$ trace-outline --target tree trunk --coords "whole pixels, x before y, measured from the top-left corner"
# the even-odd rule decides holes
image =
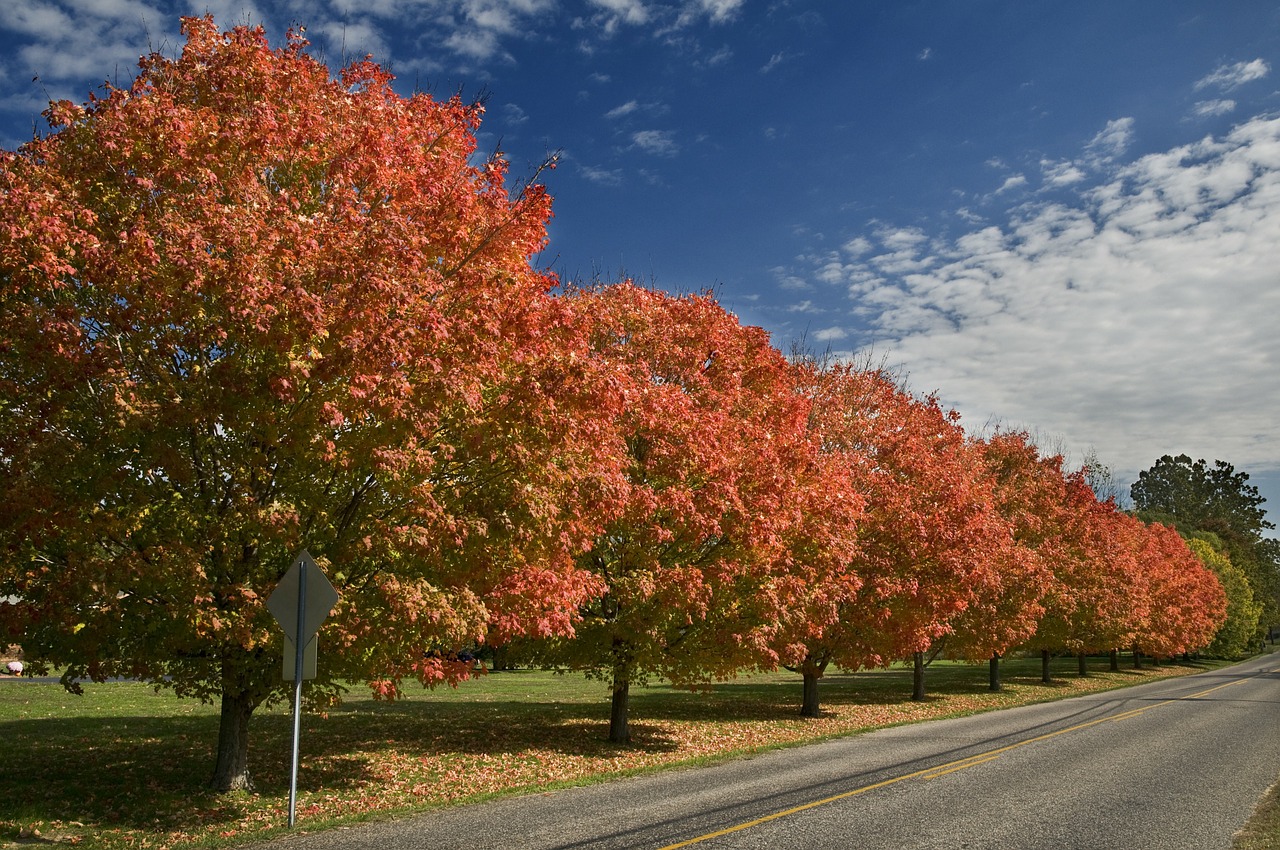
[[[224,693],[222,697],[216,763],[210,785],[214,791],[227,792],[253,789],[248,767],[249,722],[252,714],[259,702],[247,693]]]
[[[1139,648],[1135,646],[1133,649],[1134,669],[1143,669],[1141,654],[1141,652]]]
[[[1110,670],[1113,672],[1119,671],[1119,653],[1117,649],[1112,649],[1109,654],[1110,664]]]
[[[912,699],[915,701],[924,701],[926,697],[925,686],[925,675],[924,652],[915,652],[913,655],[913,690]]]
[[[829,658],[824,655],[821,661],[814,660],[813,656],[807,656],[800,667],[800,671],[803,677],[803,691],[802,704],[800,714],[805,717],[819,717],[821,713],[820,709],[819,682],[824,674]]]
[[[1042,649],[1041,653],[1042,669],[1042,683],[1047,684],[1051,682],[1050,661],[1050,653],[1048,649]]]
[[[820,674],[815,671],[810,671],[807,667],[802,671],[803,679],[803,698],[800,712],[802,716],[815,718],[820,716],[819,686]]]
[[[628,724],[629,700],[629,692],[632,654],[630,645],[623,638],[614,637],[612,643],[612,673],[611,688],[612,698],[608,741],[618,744],[630,744],[630,736]]]
[[[625,677],[620,679],[615,676],[612,688],[612,698],[608,741],[618,744],[625,744],[630,743],[628,723],[629,691],[629,680]]]
[[[1087,677],[1089,674],[1087,664],[1087,658],[1085,652],[1082,651],[1077,654],[1078,670],[1078,677]]]
[[[996,692],[1002,691],[1002,686],[1000,676],[1000,655],[994,652],[989,662],[989,690]]]

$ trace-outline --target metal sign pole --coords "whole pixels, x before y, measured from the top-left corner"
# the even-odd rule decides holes
[[[297,777],[299,765],[302,682],[307,678],[314,678],[317,644],[312,640],[340,597],[320,568],[304,549],[283,576],[267,600],[267,606],[284,631],[286,648],[283,660],[283,678],[294,680],[293,745],[289,800],[289,827],[294,827],[296,820]],[[289,668],[288,642],[293,637],[293,668]],[[311,662],[310,676],[307,667],[308,657]]]
[[[295,652],[292,756],[288,824],[290,828],[294,827],[296,820],[297,779],[299,766],[300,718],[306,637],[305,622],[306,585],[308,572],[306,562],[300,564],[297,605],[297,624],[295,636]]]

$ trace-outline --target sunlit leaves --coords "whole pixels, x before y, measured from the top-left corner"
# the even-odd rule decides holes
[[[145,677],[202,699],[236,694],[253,705],[279,687],[279,635],[261,603],[296,553],[306,546],[335,578],[343,601],[325,632],[325,675],[370,676],[390,695],[403,678],[454,682],[470,670],[423,660],[483,638],[492,618],[504,633],[570,633],[578,606],[599,590],[571,559],[589,532],[570,494],[591,467],[591,454],[575,445],[574,410],[544,400],[564,366],[556,333],[560,309],[547,294],[556,281],[529,263],[545,243],[550,198],[534,183],[509,196],[504,161],[477,162],[475,133],[484,110],[473,103],[394,94],[389,73],[360,61],[334,79],[298,36],[273,51],[259,28],[220,32],[210,19],[191,18],[180,58],[148,55],[129,89],[110,88],[83,107],[55,103],[48,114],[54,132],[3,156],[0,183],[0,452],[7,474],[0,535],[4,548],[3,593],[22,597],[14,627],[31,653],[71,665],[72,675]]]

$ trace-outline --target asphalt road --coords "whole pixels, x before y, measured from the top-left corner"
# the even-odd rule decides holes
[[[1280,771],[1280,655],[1270,655],[1218,671],[1042,705],[897,728],[723,764],[452,809],[399,821],[287,837],[265,845],[272,850],[397,850],[403,848],[582,850],[589,848],[763,848],[783,850],[940,848],[1186,850],[1224,848]]]

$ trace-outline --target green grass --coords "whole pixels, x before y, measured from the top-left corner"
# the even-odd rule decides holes
[[[577,676],[525,671],[490,674],[454,690],[416,691],[397,703],[376,702],[357,686],[342,705],[322,715],[304,715],[298,806],[299,828],[312,829],[543,788],[600,781],[618,776],[716,760],[885,726],[1065,697],[1205,669],[1203,664],[1108,672],[1105,659],[1094,659],[1088,679],[1076,678],[1074,658],[1055,660],[1053,684],[1039,684],[1039,659],[1008,659],[1003,666],[1004,692],[987,691],[986,667],[937,662],[928,671],[929,700],[911,702],[911,672],[906,669],[829,674],[822,682],[823,718],[799,718],[800,677],[786,672],[742,678],[691,693],[662,685],[632,689],[631,746],[607,744],[608,701],[604,686]],[[256,791],[218,796],[203,789],[213,764],[218,722],[216,707],[181,700],[136,683],[89,684],[82,698],[65,693],[58,685],[0,682],[0,844],[50,840],[107,848],[220,846],[264,838],[286,831],[292,723],[287,708],[260,709],[252,721],[250,762]]]

